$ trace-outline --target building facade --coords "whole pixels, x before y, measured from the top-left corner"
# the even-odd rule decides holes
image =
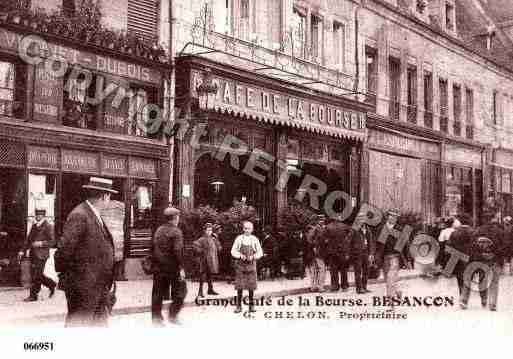
[[[112,228],[118,260],[125,260],[127,278],[136,276],[139,266],[131,264],[151,244],[151,231],[158,213],[169,203],[170,155],[168,141],[158,132],[152,133],[144,123],[152,116],[145,113],[147,103],[164,107],[167,96],[165,88],[169,81],[169,61],[164,51],[153,46],[149,36],[159,36],[160,14],[165,4],[149,1],[102,1],[98,12],[93,8],[84,6],[95,2],[35,1],[3,2],[0,14],[0,166],[0,226],[3,232],[1,255],[11,263],[0,273],[2,285],[18,284],[20,272],[15,259],[33,222],[35,208],[45,209],[49,220],[55,224],[57,239],[70,210],[85,199],[82,187],[92,175],[111,178],[118,193],[112,197],[110,213],[115,213]],[[132,13],[143,10],[154,16],[147,21],[140,19]],[[133,34],[115,37],[108,24]]]

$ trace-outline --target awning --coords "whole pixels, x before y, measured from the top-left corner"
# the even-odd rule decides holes
[[[212,111],[216,113],[232,116],[259,122],[281,125],[299,129],[318,134],[344,139],[358,141],[366,141],[367,137],[367,129],[357,131],[333,126],[323,125],[307,120],[294,120],[280,116],[253,111],[249,109],[243,109],[236,106],[232,106],[225,104],[215,104],[208,109],[202,108],[203,110]]]

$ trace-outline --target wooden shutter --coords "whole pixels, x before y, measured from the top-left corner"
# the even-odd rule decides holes
[[[127,28],[128,32],[134,33],[140,36],[146,40],[152,40],[157,33],[159,2],[158,0],[128,0],[128,11]]]

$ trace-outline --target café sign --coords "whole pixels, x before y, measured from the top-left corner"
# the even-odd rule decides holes
[[[211,82],[216,85],[218,89],[213,105],[222,108],[231,109],[236,108],[245,113],[280,120],[313,124],[318,127],[335,128],[364,132],[366,127],[366,113],[345,109],[338,106],[289,95],[282,92],[270,91],[233,80],[216,77]],[[200,71],[192,72],[192,96],[198,96],[196,89],[202,84],[204,76]]]

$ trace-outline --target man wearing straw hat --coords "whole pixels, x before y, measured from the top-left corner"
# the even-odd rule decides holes
[[[109,201],[112,193],[117,193],[112,187],[112,180],[95,177],[91,177],[88,184],[82,186],[87,192],[87,200],[80,204],[71,211],[64,226],[63,233],[55,257],[55,267],[60,279],[59,286],[65,291],[68,309],[66,320],[66,326],[107,326],[109,292],[113,284],[114,248],[112,237],[99,212]]]
[[[53,280],[44,275],[44,269],[50,253],[49,249],[55,245],[54,228],[45,218],[46,212],[44,209],[35,209],[35,222],[32,226],[24,247],[19,253],[20,259],[24,253],[29,253],[31,265],[31,282],[30,295],[23,300],[27,302],[37,301],[40,290],[42,285],[46,286],[50,291],[49,297],[51,298],[54,295],[56,284]]]

